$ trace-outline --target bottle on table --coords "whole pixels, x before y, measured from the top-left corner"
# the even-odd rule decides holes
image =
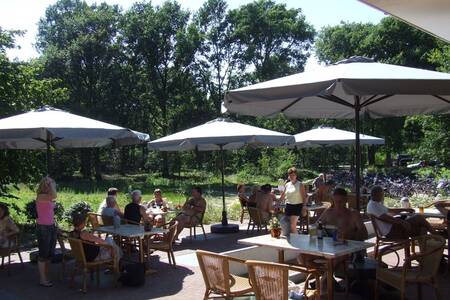
[[[322,222],[319,221],[316,229],[317,238],[320,239],[324,238],[323,237],[323,227]]]

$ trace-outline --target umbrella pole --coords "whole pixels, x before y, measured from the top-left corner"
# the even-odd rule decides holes
[[[355,166],[355,180],[356,180],[355,184],[356,190],[355,189],[356,195],[356,205],[358,212],[360,209],[360,185],[361,179],[360,181],[361,175],[361,158],[360,135],[360,98],[359,96],[355,96],[355,153],[356,157]]]
[[[47,175],[50,175],[51,159],[50,141],[47,137],[46,144],[46,169]]]
[[[224,146],[220,145],[221,164],[221,171],[222,189],[222,202],[223,206],[222,215],[222,222],[221,222],[223,226],[227,226],[228,224],[226,208],[225,200],[224,181],[224,154],[223,147]]]
[[[218,224],[211,225],[211,232],[214,233],[219,233],[223,234],[228,233],[234,233],[239,232],[239,225],[237,224],[229,224],[227,218],[227,214],[225,200],[224,179],[224,152],[223,145],[218,145],[220,146],[221,164],[221,168],[222,190],[222,202],[223,206],[222,215],[222,223]]]

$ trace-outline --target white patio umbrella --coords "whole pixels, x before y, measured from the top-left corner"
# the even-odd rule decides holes
[[[223,207],[222,216],[222,223],[211,226],[212,232],[221,233],[235,232],[239,230],[238,225],[228,224],[225,201],[224,180],[224,158],[223,154],[224,150],[231,150],[238,149],[246,145],[257,146],[279,146],[286,145],[294,140],[293,136],[282,133],[235,122],[221,117],[203,124],[153,141],[148,144],[149,149],[164,151],[182,151],[193,150],[206,151],[219,150],[221,154],[222,200]]]
[[[373,118],[400,116],[420,114],[450,114],[450,74],[387,64],[376,63],[369,59],[360,57],[353,57],[338,63],[307,72],[300,73],[252,85],[227,92],[224,101],[224,105],[229,111],[245,115],[273,117],[280,113],[290,118],[355,118],[356,186],[357,197],[359,197],[360,169],[360,115],[366,115]]]
[[[376,0],[359,0],[359,1],[376,8],[401,20],[422,30],[440,38],[450,43],[450,1],[446,0]]]
[[[317,128],[313,129],[294,135],[295,141],[292,145],[301,148],[307,148],[311,147],[320,146],[349,145],[353,145],[355,142],[355,133],[331,127],[321,126]],[[380,145],[384,144],[384,139],[368,135],[360,134],[360,145]]]
[[[5,118],[0,120],[0,149],[29,149],[33,150],[42,149],[47,149],[47,171],[48,171],[50,156],[49,148],[52,146],[57,149],[70,148],[86,148],[101,147],[109,145],[119,146],[141,144],[150,141],[149,135],[114,125],[92,119],[72,114],[68,112],[47,106],[25,113]]]

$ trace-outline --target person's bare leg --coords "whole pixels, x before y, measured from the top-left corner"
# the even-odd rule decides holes
[[[177,230],[175,237],[176,241],[179,237],[179,234],[182,232],[185,227],[187,223],[187,222],[186,218],[182,217],[178,217],[176,220],[178,221]]]
[[[298,218],[300,217],[296,216],[290,216],[291,233],[298,233],[297,230],[297,226]]]
[[[40,279],[40,283],[43,284],[47,284],[49,281],[47,275],[48,265],[47,267],[47,262],[43,261],[38,261],[38,267]]]

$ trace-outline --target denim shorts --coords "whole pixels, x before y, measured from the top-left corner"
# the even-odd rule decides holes
[[[41,261],[48,261],[54,256],[57,238],[57,230],[55,225],[41,225],[37,224],[37,236],[39,253],[38,260]]]

